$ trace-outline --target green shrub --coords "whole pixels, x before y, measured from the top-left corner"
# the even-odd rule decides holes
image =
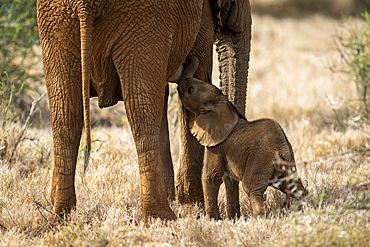
[[[335,41],[337,49],[341,57],[341,65],[335,64],[329,68],[334,72],[338,72],[343,73],[349,76],[349,82],[356,85],[358,98],[352,99],[346,99],[344,106],[348,107],[351,118],[352,116],[352,121],[348,120],[340,123],[353,124],[353,118],[363,123],[369,124],[370,116],[370,67],[370,15],[366,11],[360,15],[364,18],[365,22],[360,22],[359,17],[353,18],[354,17],[343,18],[343,24],[340,32],[338,31],[335,36]]]
[[[10,119],[12,120],[14,111],[14,97],[18,96],[21,91],[22,91],[24,84],[18,85],[15,84],[10,81],[8,75],[5,71],[4,73],[0,73],[0,109],[1,117],[0,124],[3,124],[5,120]]]
[[[31,124],[31,118],[35,112],[36,106],[42,98],[46,95],[46,91],[37,99],[32,102],[31,109],[25,121],[21,121],[22,119],[16,114],[17,110],[15,105],[14,100],[21,92],[24,84],[18,85],[12,82],[6,73],[0,73],[0,165],[5,164],[10,167],[14,165],[16,162],[24,164],[26,166],[21,169],[23,173],[27,170],[31,170],[36,165],[42,164],[47,159],[50,157],[50,150],[45,146],[40,144],[37,138],[27,136],[26,131]],[[29,141],[25,145],[23,141]]]
[[[7,72],[10,78],[15,84],[20,85],[27,81],[27,87],[33,89],[38,86],[38,83],[44,74],[39,72],[35,72],[35,65],[39,62],[40,56],[35,52],[36,46],[39,42],[39,38],[37,25],[36,8],[36,0],[1,0],[0,9],[0,72]]]
[[[0,73],[0,159],[9,159],[12,155],[12,147],[16,141],[18,133],[16,129],[16,123],[17,121],[14,115],[15,108],[14,103],[14,98],[19,94],[23,87],[23,84],[19,86],[16,85],[10,81],[7,73]]]

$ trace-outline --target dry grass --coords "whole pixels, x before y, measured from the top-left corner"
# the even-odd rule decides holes
[[[76,179],[77,193],[77,209],[72,212],[67,223],[51,226],[45,218],[49,216],[45,209],[52,210],[48,201],[51,187],[52,159],[49,155],[52,149],[51,129],[28,129],[27,134],[28,139],[18,146],[18,159],[10,164],[0,159],[0,245],[5,246],[143,246],[292,246],[367,246],[370,241],[370,196],[365,183],[370,181],[369,155],[349,155],[313,162],[297,164],[298,171],[311,196],[303,201],[302,210],[295,203],[290,211],[280,210],[285,196],[273,189],[269,189],[266,194],[267,219],[250,219],[250,207],[248,198],[241,192],[242,217],[234,222],[226,219],[217,222],[208,219],[199,206],[188,206],[171,203],[171,207],[180,218],[174,222],[163,222],[154,219],[149,226],[144,226],[140,204],[140,191],[136,153],[129,127],[121,121],[121,127],[97,127],[93,129],[92,161],[82,183],[82,158],[78,160]],[[248,119],[267,117],[276,119],[282,124],[295,152],[297,162],[308,161],[321,156],[368,147],[369,128],[339,130],[331,125],[323,124],[321,116],[332,119],[332,113],[325,99],[325,95],[332,95],[336,99],[353,96],[354,89],[329,72],[325,67],[326,62],[336,58],[332,48],[331,38],[336,22],[318,15],[299,20],[281,19],[254,15],[253,20],[253,40],[248,97]],[[173,158],[176,166],[178,161],[178,138],[174,111],[176,96],[171,101],[171,113],[170,118]],[[223,187],[220,194],[220,207],[222,216],[226,217]],[[35,201],[46,207],[38,207]],[[117,111],[122,112],[121,104]]]

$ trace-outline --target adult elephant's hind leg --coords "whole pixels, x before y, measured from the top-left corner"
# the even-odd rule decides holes
[[[48,89],[51,120],[53,136],[54,154],[54,168],[52,181],[51,198],[56,213],[60,215],[64,213],[68,213],[76,204],[76,196],[74,183],[76,166],[77,159],[83,124],[83,119],[81,93],[81,84],[79,77],[73,78],[66,73],[58,72],[58,75],[52,79],[52,83],[48,82]]]
[[[69,212],[76,204],[76,197],[74,181],[77,158],[83,124],[82,97],[81,72],[81,67],[79,45],[79,24],[77,20],[69,18],[54,22],[44,21],[40,18],[39,23],[40,37],[44,60],[44,68],[49,100],[51,126],[53,135],[54,167],[52,180],[51,199],[55,212],[60,215]],[[43,9],[39,9],[39,16],[49,16],[43,12]],[[62,18],[57,14],[55,18]]]
[[[77,158],[83,123],[81,92],[81,83],[78,77],[74,78],[63,72],[59,71],[57,76],[47,83],[48,85],[49,103],[53,136],[54,154],[54,168],[52,181],[51,200],[54,206],[54,210],[58,214],[68,213],[76,204],[76,197],[74,181]]]

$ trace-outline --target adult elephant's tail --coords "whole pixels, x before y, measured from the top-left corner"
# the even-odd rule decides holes
[[[84,116],[85,138],[84,164],[84,174],[89,163],[91,144],[90,118],[90,63],[91,45],[91,41],[93,21],[91,14],[85,3],[84,6],[80,6],[80,14],[79,18],[80,22],[80,28],[81,50],[81,58],[82,80],[82,84],[83,106]]]
[[[246,113],[246,102],[248,75],[250,53],[251,37],[251,26],[252,22],[249,0],[217,0],[215,8],[216,20],[216,31],[215,35],[216,51],[218,52],[218,56],[220,75],[220,87],[223,93],[227,95],[229,99],[238,109],[244,113]]]

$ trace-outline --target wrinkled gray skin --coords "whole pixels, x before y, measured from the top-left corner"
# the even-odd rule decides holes
[[[251,16],[249,0],[156,0],[152,1],[122,0],[37,0],[37,14],[45,77],[49,100],[51,125],[53,134],[54,165],[50,200],[55,212],[60,215],[68,214],[77,204],[75,181],[76,166],[83,126],[85,127],[85,167],[87,167],[91,145],[89,99],[98,96],[99,107],[109,107],[123,100],[135,143],[139,167],[141,190],[141,203],[145,220],[151,217],[171,220],[177,218],[169,206],[167,198],[176,200],[180,203],[202,203],[203,199],[201,176],[204,150],[189,131],[187,119],[192,115],[179,103],[180,160],[175,181],[170,149],[167,115],[168,82],[189,53],[199,58],[200,64],[194,76],[207,82],[212,78],[213,48],[214,43],[219,54],[221,81],[233,104],[245,107],[249,56],[251,35]]]
[[[238,192],[238,181],[242,182],[243,189],[250,198],[254,217],[265,215],[263,195],[269,185],[273,186],[286,194],[285,204],[288,209],[290,205],[290,195],[299,198],[308,193],[299,178],[288,180],[283,179],[293,174],[297,175],[292,147],[281,127],[276,121],[269,119],[262,119],[250,122],[245,117],[227,98],[218,88],[211,84],[192,77],[198,65],[197,57],[189,56],[185,63],[183,73],[179,82],[178,90],[180,98],[187,109],[195,114],[195,118],[190,121],[190,130],[202,145],[206,147],[202,179],[205,201],[206,213],[213,218],[220,219],[218,204],[217,200],[219,188],[223,180],[226,189],[228,218],[232,218],[240,214]]]

